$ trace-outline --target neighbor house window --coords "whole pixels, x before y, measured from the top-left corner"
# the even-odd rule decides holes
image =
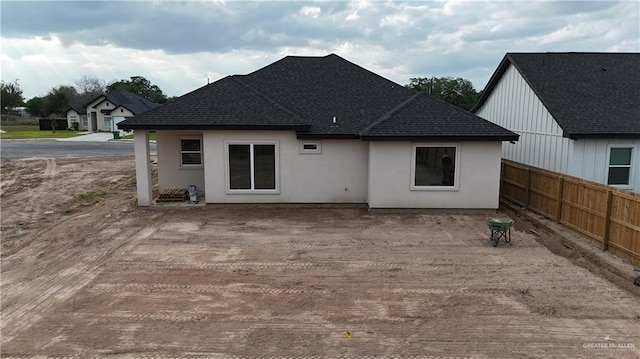
[[[201,139],[195,138],[184,138],[180,140],[181,142],[181,164],[184,166],[202,166],[202,152]]]
[[[628,186],[630,183],[632,170],[631,166],[633,153],[633,147],[611,147],[609,151],[608,180],[607,184],[611,185]]]
[[[228,159],[229,191],[267,191],[272,192],[277,190],[277,170],[278,168],[277,143],[227,143]]]
[[[83,127],[88,127],[88,119],[86,115],[82,115],[81,118],[81,122]]]
[[[103,120],[103,126],[110,129],[111,127],[111,117],[109,116],[105,116]]]
[[[412,178],[411,189],[419,190],[422,189],[456,189],[458,185],[458,145],[437,146],[431,145],[414,145],[412,153]]]

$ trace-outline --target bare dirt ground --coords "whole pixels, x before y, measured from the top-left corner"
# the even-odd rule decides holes
[[[110,158],[2,161],[2,234],[0,350],[1,357],[71,357],[352,358],[640,358],[640,298],[634,288],[616,284],[598,266],[610,261],[619,271],[632,273],[632,267],[617,258],[585,255],[590,245],[580,245],[580,252],[555,237],[557,232],[545,230],[511,212],[502,212],[517,219],[510,243],[492,248],[484,221],[494,211],[373,211],[351,208],[268,208],[254,206],[138,209],[135,205],[133,158]]]

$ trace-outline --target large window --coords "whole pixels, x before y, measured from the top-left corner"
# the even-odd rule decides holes
[[[423,189],[456,189],[458,181],[458,146],[454,145],[441,146],[425,145],[413,145],[412,181],[411,188],[416,190]]]
[[[272,192],[277,190],[277,144],[273,143],[228,143],[228,160],[229,190],[234,191],[268,191]]]
[[[630,183],[632,170],[631,166],[632,162],[633,151],[633,147],[611,147],[609,153],[608,178],[608,184],[611,185],[628,186]]]
[[[181,149],[180,150],[181,158],[181,164],[184,166],[202,166],[202,153],[201,140],[198,138],[182,138],[180,141]]]
[[[87,128],[88,126],[88,120],[87,115],[82,115],[81,117],[82,127]]]

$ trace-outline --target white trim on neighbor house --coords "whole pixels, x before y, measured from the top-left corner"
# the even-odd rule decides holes
[[[279,185],[280,181],[279,177],[280,173],[279,150],[279,141],[275,140],[248,140],[246,141],[228,140],[224,142],[225,178],[225,192],[228,194],[279,194],[280,192]],[[254,146],[257,145],[274,145],[274,189],[256,189],[256,179],[254,155],[255,155]],[[231,145],[238,145],[249,146],[250,188],[244,189],[231,189],[231,162],[229,149]]]
[[[634,164],[635,150],[634,146],[630,145],[620,145],[618,144],[612,145],[611,144],[607,146],[607,165],[605,170],[606,174],[606,184],[622,189],[631,189],[634,182],[634,175],[635,169],[633,165]],[[611,153],[612,149],[630,149],[630,154],[629,163],[619,164],[611,164]],[[611,181],[610,174],[610,168],[628,168],[627,180],[625,184],[613,184],[609,182]]]
[[[411,176],[410,189],[413,191],[455,191],[459,190],[460,158],[460,147],[459,143],[413,143],[411,150]],[[443,161],[443,156],[438,154],[434,159],[436,172],[437,182],[442,183],[438,185],[421,185],[417,184],[416,172],[417,160],[417,152],[418,148],[444,148],[453,149],[455,153],[453,160],[453,185],[448,185],[444,184],[445,180],[444,176]]]

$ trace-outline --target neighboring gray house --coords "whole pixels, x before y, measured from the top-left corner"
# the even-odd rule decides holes
[[[73,107],[67,110],[67,116],[68,128],[72,127],[71,122],[79,122],[79,129],[94,132],[103,131],[110,132],[118,130],[117,124],[127,118],[139,115],[151,109],[161,106],[160,104],[154,103],[136,94],[123,90],[112,90],[105,94],[100,95],[82,107]]]
[[[379,76],[332,53],[324,57],[286,57],[250,74],[229,76],[191,92],[163,106],[122,122],[121,128],[134,131],[139,206],[151,205],[151,188],[148,131],[157,131],[158,180],[160,189],[186,188],[193,183],[204,192],[206,203],[362,203],[374,208],[498,208],[501,141],[517,141],[516,134],[429,95],[413,91]]]
[[[517,144],[504,143],[502,156],[511,160],[600,183],[640,192],[640,90],[640,53],[507,53],[486,86],[479,101],[471,111],[483,118],[518,133],[521,137]]]

